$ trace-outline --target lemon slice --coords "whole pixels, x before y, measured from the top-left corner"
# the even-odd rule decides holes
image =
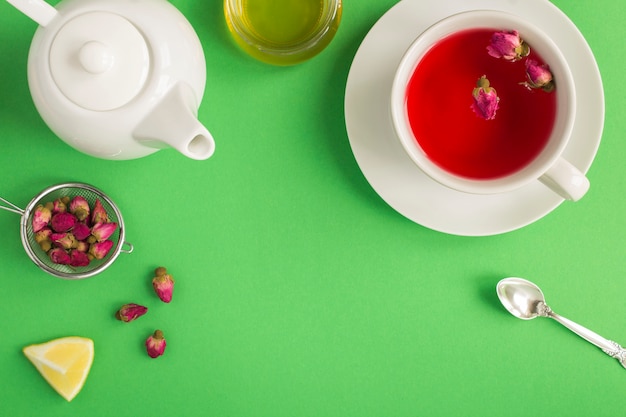
[[[56,339],[45,343],[31,345],[23,348],[23,352],[46,380],[56,391],[69,402],[81,391],[89,372],[94,358],[94,345],[92,340],[87,338],[73,336]]]

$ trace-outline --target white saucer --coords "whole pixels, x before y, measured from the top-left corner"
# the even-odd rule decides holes
[[[569,18],[547,0],[526,0],[522,2],[507,2],[500,0],[441,0],[426,4],[421,0],[402,0],[388,11],[372,28],[364,39],[354,58],[347,81],[345,99],[345,120],[351,147],[360,168],[373,189],[395,210],[412,221],[434,230],[455,235],[480,236],[500,234],[523,227],[541,218],[556,208],[563,200],[538,181],[513,192],[496,195],[477,195],[461,193],[440,185],[425,175],[406,155],[395,136],[389,113],[389,99],[394,73],[402,55],[414,39],[426,28],[449,15],[468,10],[488,9],[512,12],[529,19],[551,36],[561,49],[570,64],[576,85],[577,99],[577,116],[572,137],[563,156],[583,172],[587,172],[596,154],[601,139],[604,121],[604,98],[601,77],[594,57],[584,38]]]

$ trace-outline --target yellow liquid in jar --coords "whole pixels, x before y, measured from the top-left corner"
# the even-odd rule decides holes
[[[322,0],[243,0],[243,19],[249,27],[260,39],[272,44],[281,45],[296,44],[306,40],[318,25],[322,13],[323,5]]]
[[[260,60],[277,65],[291,65],[305,60],[315,55],[327,46],[337,30],[341,15],[341,4],[339,0],[337,10],[329,10],[333,1],[315,0],[241,0],[240,16],[228,16],[233,13],[225,8],[229,27],[237,42],[247,53]],[[233,20],[237,20],[237,25],[241,25],[241,30],[248,33],[249,40],[242,39],[233,28]],[[311,42],[319,33],[324,34],[315,42]],[[329,14],[334,17],[327,22]]]

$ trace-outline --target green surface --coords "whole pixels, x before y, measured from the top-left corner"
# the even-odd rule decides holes
[[[108,193],[122,210],[134,253],[122,256],[102,275],[75,283],[53,278],[35,268],[21,247],[18,215],[1,210],[0,289],[0,416],[218,416],[222,417],[507,416],[622,415],[625,406],[626,370],[602,352],[548,319],[525,322],[513,318],[498,304],[493,287],[504,276],[522,276],[541,284],[553,309],[615,341],[626,345],[625,263],[626,201],[623,197],[626,113],[623,48],[625,8],[615,0],[554,1],[578,26],[594,52],[603,77],[606,97],[606,120],[602,143],[589,175],[593,187],[581,202],[564,204],[538,222],[508,234],[478,238],[445,235],[412,223],[387,206],[367,184],[351,153],[343,118],[343,95],[350,64],[364,35],[396,0],[346,0],[341,28],[328,49],[311,61],[289,68],[267,66],[242,54],[229,39],[219,0],[173,2],[191,20],[201,40],[206,54],[208,83],[199,116],[216,138],[217,152],[209,161],[189,161],[171,149],[133,161],[105,161],[80,154],[56,138],[42,122],[31,101],[26,80],[27,52],[36,25],[5,2],[0,2],[0,179],[0,195],[22,206],[47,185],[76,180],[91,183]],[[56,394],[21,353],[21,347],[70,334],[93,338],[97,355],[84,390],[70,404]],[[150,283],[153,267],[166,265],[177,281],[173,302],[164,305],[153,295]],[[164,356],[153,360],[145,354],[142,343],[155,328],[163,329],[169,345]],[[117,322],[112,315],[127,301],[148,305],[148,314],[132,323]]]

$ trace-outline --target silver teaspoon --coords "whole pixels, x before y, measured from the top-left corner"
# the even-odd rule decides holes
[[[622,366],[626,368],[626,350],[614,341],[608,340],[586,328],[552,311],[549,306],[545,303],[545,298],[540,288],[530,281],[520,278],[511,277],[503,279],[497,284],[496,290],[499,298],[504,307],[513,315],[524,320],[529,320],[539,316],[552,318],[579,336],[603,350],[606,354],[618,360]]]

